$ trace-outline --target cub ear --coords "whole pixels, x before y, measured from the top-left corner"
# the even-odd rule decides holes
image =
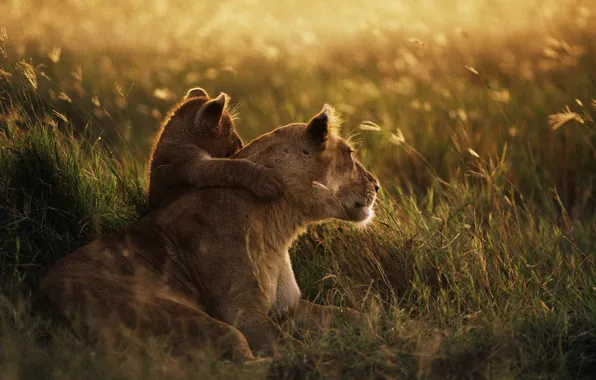
[[[199,87],[196,88],[193,88],[188,91],[184,98],[185,100],[190,98],[199,97],[205,97],[209,98],[207,91]]]
[[[202,127],[216,128],[219,124],[220,120],[225,109],[228,101],[228,96],[224,93],[220,93],[220,95],[216,98],[208,101],[200,108],[195,117],[194,123],[196,128],[198,129]]]
[[[329,130],[329,115],[330,111],[328,106],[324,105],[323,109],[316,115],[310,120],[306,127],[306,132],[309,138],[317,145],[324,146],[324,145],[328,138]]]

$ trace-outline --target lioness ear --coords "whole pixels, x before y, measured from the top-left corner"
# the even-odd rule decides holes
[[[329,109],[326,104],[321,111],[310,120],[306,127],[306,132],[307,134],[313,142],[323,147],[328,138],[329,128]]]
[[[227,104],[228,98],[227,94],[223,93],[219,93],[221,94],[216,98],[207,102],[200,108],[195,117],[195,126],[198,128],[205,126],[212,128],[216,128],[218,126],[224,110],[225,110]]]
[[[199,87],[196,88],[193,88],[188,91],[184,98],[185,99],[187,99],[195,97],[205,97],[209,98],[207,91]]]

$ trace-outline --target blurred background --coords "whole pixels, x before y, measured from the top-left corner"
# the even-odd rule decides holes
[[[57,125],[67,123],[101,141],[116,155],[124,143],[143,166],[157,129],[167,110],[192,86],[202,86],[214,95],[225,90],[241,107],[237,128],[245,141],[285,123],[308,120],[325,102],[334,105],[345,118],[344,133],[361,142],[360,158],[379,175],[386,189],[408,188],[424,193],[437,177],[447,181],[480,162],[503,161],[509,165],[508,179],[527,196],[555,186],[571,213],[593,212],[595,171],[594,128],[586,123],[594,112],[596,17],[593,0],[545,1],[484,0],[362,1],[317,1],[223,0],[219,2],[164,0],[88,1],[62,0],[6,0],[0,4],[4,34],[2,69],[15,94],[1,96],[5,115],[17,92],[35,102],[24,111],[37,114],[43,106],[45,116]]]
[[[180,50],[201,57],[223,54],[230,55],[224,63],[231,64],[240,57],[259,56],[273,59],[290,54],[313,56],[305,51],[325,52],[330,47],[350,45],[357,39],[368,39],[369,43],[391,42],[387,33],[407,33],[428,43],[432,41],[444,46],[455,35],[485,39],[492,38],[506,39],[523,32],[556,33],[564,23],[570,28],[589,28],[593,3],[586,1],[535,0],[523,2],[511,0],[423,0],[414,2],[378,0],[370,1],[302,1],[242,0],[203,1],[159,0],[94,1],[52,0],[42,2],[33,0],[5,0],[0,8],[3,12],[3,20],[15,40],[40,40],[57,45],[87,50],[111,48],[136,49],[170,53]]]

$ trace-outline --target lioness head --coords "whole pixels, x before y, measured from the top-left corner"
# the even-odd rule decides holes
[[[189,90],[181,104],[177,106],[167,122],[172,125],[177,124],[185,128],[185,141],[193,143],[206,151],[213,157],[229,157],[243,147],[242,141],[234,128],[233,117],[228,110],[228,94],[222,93],[212,100],[203,88],[194,88]]]
[[[313,117],[307,124],[297,123],[281,127],[256,139],[238,153],[235,157],[249,159],[275,169],[283,179],[286,186],[285,197],[290,199],[307,218],[314,220],[333,218],[355,222],[366,222],[373,217],[373,206],[379,186],[377,180],[354,158],[354,149],[333,131],[330,124],[331,109],[326,105],[322,111]]]

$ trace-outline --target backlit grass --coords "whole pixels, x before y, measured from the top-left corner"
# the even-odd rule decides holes
[[[0,378],[132,378],[252,377],[377,378],[587,378],[596,372],[596,122],[596,23],[590,7],[580,1],[529,3],[510,18],[513,1],[471,3],[456,1],[449,5],[437,1],[400,10],[383,0],[366,9],[337,5],[336,24],[324,17],[325,6],[297,8],[293,13],[264,1],[271,23],[258,29],[260,13],[252,2],[193,6],[199,15],[218,14],[210,22],[188,21],[186,5],[173,1],[170,14],[159,1],[145,2],[147,12],[125,17],[143,4],[131,1],[92,13],[84,3],[62,10],[58,2],[36,9],[30,3],[0,5],[9,15],[0,48]],[[39,277],[56,259],[100,235],[116,231],[146,213],[144,176],[149,146],[166,111],[191,87],[200,85],[214,95],[223,90],[241,105],[237,128],[246,141],[282,124],[308,120],[326,102],[336,107],[345,120],[342,133],[357,142],[359,159],[379,178],[382,188],[374,222],[361,230],[341,222],[312,227],[291,250],[295,271],[305,297],[318,302],[348,305],[366,312],[371,324],[348,326],[340,320],[333,329],[315,334],[287,321],[283,328],[307,344],[301,349],[289,345],[270,368],[243,368],[220,360],[213,349],[196,359],[170,357],[167,342],[149,340],[140,352],[125,346],[107,349],[81,340],[31,307]],[[164,23],[173,17],[180,22],[171,29],[148,28],[146,20]],[[114,17],[113,28],[98,34],[96,28],[105,17]],[[57,29],[56,17],[63,10],[65,19],[79,21]],[[364,26],[348,21],[350,12],[361,13]],[[483,27],[477,15],[492,11]],[[115,38],[127,24],[131,32],[121,39]],[[284,17],[292,20],[283,34]],[[431,8],[446,13],[426,15]],[[347,35],[334,39],[340,29]],[[304,24],[293,19],[304,15]]]

